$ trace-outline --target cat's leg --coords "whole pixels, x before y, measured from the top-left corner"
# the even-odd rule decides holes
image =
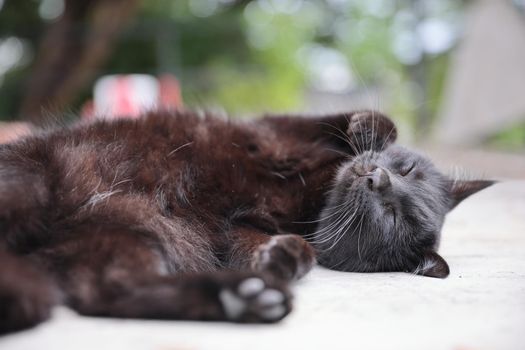
[[[51,309],[55,305],[60,301],[60,293],[52,280],[46,276],[44,272],[39,269],[28,261],[22,258],[8,252],[0,249],[0,334],[26,329],[32,327],[49,318]]]
[[[223,271],[207,272],[169,271],[165,267],[169,265],[164,254],[142,238],[144,234],[122,230],[107,228],[102,235],[82,236],[83,238],[56,248],[41,254],[40,259],[56,265],[50,269],[60,271],[61,284],[67,297],[67,304],[80,313],[85,315],[130,318],[187,320],[204,320],[246,322],[277,322],[291,311],[291,297],[286,288],[285,283],[272,280],[260,274],[251,272]]]
[[[43,165],[32,155],[45,148],[29,144],[24,147],[14,144],[0,146],[0,334],[29,328],[47,319],[50,315],[50,309],[60,300],[58,289],[51,278],[36,264],[28,259],[25,254],[49,241],[49,235],[44,228],[46,218],[45,209],[49,202],[50,193],[43,169]]]
[[[227,321],[245,323],[264,323],[277,322],[286,316],[291,310],[291,296],[283,283],[269,279],[262,275],[248,272],[226,271],[217,272],[182,274],[175,276],[154,277],[137,282],[124,289],[110,292],[102,301],[91,301],[75,308],[81,313],[85,315],[110,317],[152,319]]]
[[[250,268],[255,271],[261,272],[276,278],[287,281],[299,279],[309,272],[316,262],[314,249],[301,236],[293,234],[268,235],[258,230],[251,228],[240,227],[232,231],[230,235],[232,250],[230,257],[230,262],[233,268],[242,269]]]
[[[308,142],[328,142],[345,150],[350,154],[358,154],[368,150],[379,150],[396,141],[397,135],[397,131],[393,122],[386,116],[379,112],[371,110],[363,110],[317,117],[269,116],[261,120],[261,123],[271,126],[277,133],[281,133],[287,137],[293,136],[301,140]]]
[[[24,253],[49,241],[49,235],[44,229],[47,217],[46,210],[50,203],[50,196],[49,184],[51,180],[46,177],[44,166],[38,159],[35,148],[42,150],[46,147],[37,147],[33,144],[27,143],[27,147],[21,147],[25,144],[11,145],[0,145],[0,245],[4,244],[14,251]]]

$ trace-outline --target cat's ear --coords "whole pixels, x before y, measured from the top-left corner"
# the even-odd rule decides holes
[[[425,252],[423,258],[414,272],[416,274],[430,277],[439,278],[445,278],[449,275],[450,271],[449,267],[445,260],[437,253],[430,250]]]
[[[452,200],[450,210],[456,206],[467,197],[494,184],[496,181],[484,180],[451,180],[450,183],[450,195]]]

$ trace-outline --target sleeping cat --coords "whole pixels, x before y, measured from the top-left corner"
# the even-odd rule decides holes
[[[102,121],[44,132],[0,147],[0,332],[9,332],[30,327],[48,318],[52,306],[62,303],[85,315],[133,318],[220,320],[239,322],[273,322],[282,319],[292,309],[286,284],[307,274],[317,259],[323,266],[344,271],[402,271],[443,278],[450,272],[446,263],[436,252],[445,214],[467,196],[492,184],[488,181],[454,181],[439,173],[426,158],[393,144],[397,133],[394,124],[381,113],[369,111],[310,118],[282,116],[266,117],[252,121],[234,121],[183,111],[156,111],[135,120]]]

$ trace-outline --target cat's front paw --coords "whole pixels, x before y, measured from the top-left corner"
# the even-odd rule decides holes
[[[223,287],[219,293],[219,299],[222,305],[227,320],[238,322],[275,322],[280,320],[286,316],[291,310],[291,296],[284,285],[270,284],[261,277],[252,276],[240,280],[238,284],[234,284],[227,287]]]
[[[299,279],[312,269],[315,263],[315,254],[313,248],[305,241],[300,236],[291,234],[279,235],[273,236],[267,243],[261,244],[255,252],[252,264],[252,268],[257,271],[268,273],[272,276],[280,279],[287,280]]]
[[[361,153],[368,150],[381,151],[396,140],[397,136],[397,130],[394,124],[389,118],[378,112],[374,111],[365,111],[355,113],[351,118],[347,132],[355,153]]]

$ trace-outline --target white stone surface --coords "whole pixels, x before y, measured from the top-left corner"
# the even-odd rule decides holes
[[[180,349],[423,349],[481,350],[487,349],[525,349],[525,180],[501,183],[469,198],[450,214],[444,228],[441,252],[451,267],[451,274],[445,281],[401,273],[360,274],[335,272],[317,268],[294,287],[296,296],[294,312],[281,323],[273,325],[243,325],[219,323],[120,320],[79,317],[65,308],[59,308],[51,321],[33,330],[0,338],[0,350],[54,349],[124,349],[128,350],[143,349],[173,350]]]

